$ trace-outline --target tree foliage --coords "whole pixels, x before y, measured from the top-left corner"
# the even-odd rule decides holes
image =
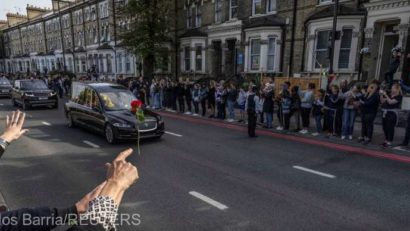
[[[156,65],[158,65],[157,60],[162,60],[158,57],[162,57],[164,50],[163,46],[165,42],[169,42],[170,40],[168,33],[169,30],[172,26],[173,0],[129,0],[127,4],[120,8],[118,16],[129,21],[129,26],[119,32],[119,37],[124,47],[131,53],[143,60],[144,64],[144,74],[149,75],[152,73]]]

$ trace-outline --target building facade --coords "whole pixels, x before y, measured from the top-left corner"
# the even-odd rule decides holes
[[[0,65],[0,71],[14,73],[18,72],[23,73],[34,72],[43,74],[59,70],[65,70],[80,76],[90,71],[95,71],[103,78],[114,78],[119,75],[134,76],[143,70],[138,70],[140,61],[121,47],[114,35],[123,28],[127,26],[127,21],[120,18],[115,18],[115,9],[125,2],[123,1],[95,0],[87,1],[78,1],[52,0],[52,9],[43,9],[27,5],[27,15],[7,14],[7,21],[1,22],[0,26],[3,42],[2,61]]]
[[[401,47],[403,51],[402,61],[396,78],[408,78],[409,61],[405,58],[410,50],[409,40],[410,0],[339,0],[334,47],[330,46],[334,19],[334,0],[176,0],[174,19],[169,21],[170,27],[177,29],[170,30],[171,43],[166,45],[170,52],[166,65],[157,70],[157,74],[171,75],[175,77],[232,79],[237,77],[278,76],[318,76],[329,69],[331,63],[336,74],[340,79],[383,80],[383,76],[391,60],[391,51],[393,47]],[[138,75],[143,73],[141,61],[127,53],[115,36],[122,30],[127,30],[127,20],[115,16],[116,4],[124,4],[124,1],[112,0],[94,0],[70,2],[65,0],[53,0],[53,10],[39,9],[31,6],[27,6],[27,16],[8,14],[8,20],[0,23],[2,34],[2,47],[0,67],[3,71],[10,72],[44,71],[57,70],[63,67],[77,74],[83,74],[92,67],[96,68],[101,75],[113,78],[119,74]],[[333,50],[332,63],[329,58]]]

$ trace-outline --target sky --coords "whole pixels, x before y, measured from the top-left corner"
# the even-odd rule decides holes
[[[15,13],[17,12],[21,14],[26,14],[26,8],[27,4],[28,4],[40,7],[47,7],[51,8],[51,0],[0,0],[0,20],[6,20],[6,15],[8,12]]]

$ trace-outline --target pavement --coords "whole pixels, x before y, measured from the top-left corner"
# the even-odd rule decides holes
[[[252,139],[247,137],[246,128],[241,125],[163,112],[167,132],[160,141],[146,141],[141,144],[141,155],[134,154],[129,160],[139,168],[140,181],[125,194],[120,213],[139,214],[140,225],[121,225],[118,230],[170,231],[215,230],[221,231],[296,230],[408,230],[410,209],[409,163],[405,152],[393,150],[382,150],[375,147],[363,147],[341,143],[337,139],[316,138],[277,133],[260,129],[258,138]],[[0,189],[9,207],[15,209],[20,207],[51,206],[61,207],[70,206],[104,180],[105,172],[104,164],[110,161],[121,151],[129,147],[136,149],[136,143],[107,144],[104,138],[80,129],[67,128],[61,105],[59,110],[36,109],[28,111],[27,127],[31,130],[28,134],[11,145],[0,161]],[[5,115],[14,109],[6,98],[0,101],[0,130],[4,129]]]

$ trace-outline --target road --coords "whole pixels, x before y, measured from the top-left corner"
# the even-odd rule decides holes
[[[212,123],[178,119],[174,117],[164,116],[167,132],[160,141],[142,142],[141,155],[134,154],[129,160],[139,168],[140,181],[126,193],[120,212],[140,214],[141,224],[137,226],[122,225],[119,230],[169,231],[216,230],[220,231],[297,230],[410,230],[410,196],[410,164],[386,159],[375,158],[337,149],[263,135],[253,139],[248,138],[244,132],[231,126],[216,126]],[[104,164],[110,161],[121,151],[131,146],[137,148],[135,143],[108,145],[102,137],[77,128],[71,129],[67,127],[62,107],[58,110],[28,110],[27,126],[31,131],[11,146],[0,161],[0,190],[11,208],[42,206],[64,207],[72,205],[95,186],[104,180],[105,171]],[[5,114],[13,109],[9,100],[3,98],[0,102],[1,131],[4,127]]]

